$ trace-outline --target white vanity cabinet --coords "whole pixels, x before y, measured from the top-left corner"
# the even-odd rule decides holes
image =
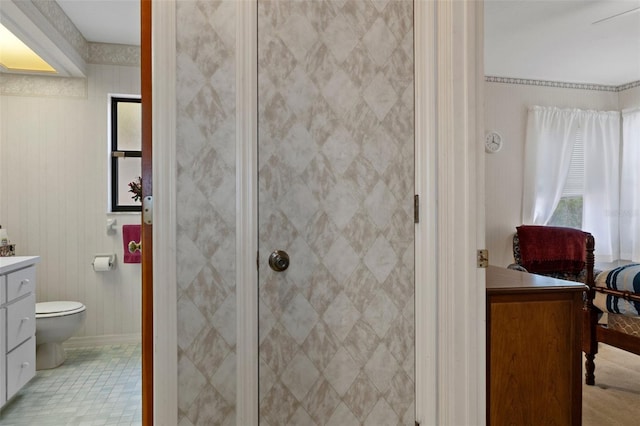
[[[35,374],[35,292],[36,276],[35,265],[40,259],[36,256],[13,256],[11,257],[0,257],[0,390],[0,407],[12,398]]]

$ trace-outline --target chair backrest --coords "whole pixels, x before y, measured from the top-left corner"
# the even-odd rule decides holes
[[[586,282],[590,262],[591,274],[593,276],[593,255],[594,243],[592,234],[573,228],[528,225],[518,226],[513,242],[514,248],[514,258],[516,263],[524,267],[528,272],[553,276],[572,275],[576,276],[584,274],[580,281]]]

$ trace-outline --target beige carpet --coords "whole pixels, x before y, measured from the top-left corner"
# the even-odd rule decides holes
[[[635,355],[604,344],[599,344],[599,350],[595,360],[595,386],[587,386],[583,384],[583,426],[634,426],[640,424],[640,356]]]

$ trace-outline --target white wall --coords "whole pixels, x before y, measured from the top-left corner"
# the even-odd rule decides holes
[[[107,123],[108,93],[140,94],[139,68],[131,66],[103,65],[88,65],[88,80],[50,79],[47,88],[39,87],[36,79],[22,80],[13,95],[0,95],[0,224],[8,230],[10,238],[16,245],[16,255],[40,255],[42,259],[37,268],[37,301],[76,300],[87,305],[87,317],[84,327],[76,336],[139,335],[141,313],[141,269],[139,264],[123,264],[122,224],[141,222],[139,214],[107,214]],[[114,271],[94,273],[91,263],[95,253],[117,253],[117,267]],[[117,235],[106,235],[106,218],[117,218]],[[78,93],[79,86],[85,93]],[[5,86],[3,94],[10,90]]]
[[[504,266],[513,262],[512,245],[512,238],[516,226],[521,225],[521,211],[523,178],[524,146],[526,126],[527,108],[532,105],[555,106],[562,108],[571,108],[605,110],[618,110],[618,93],[613,92],[501,83],[485,82],[485,127],[487,131],[496,130],[502,135],[504,143],[500,152],[493,154],[486,154],[485,182],[486,186],[486,244],[489,251],[490,264]]]
[[[626,90],[619,92],[619,110],[636,107],[640,107],[640,86]]]

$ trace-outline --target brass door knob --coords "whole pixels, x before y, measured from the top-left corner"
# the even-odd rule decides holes
[[[279,250],[275,250],[270,254],[269,259],[269,265],[271,269],[277,272],[281,272],[287,269],[289,265],[290,261],[289,255],[285,251]]]
[[[135,253],[136,251],[140,251],[141,253],[142,246],[141,242],[130,241],[128,244],[128,249],[130,253]]]

